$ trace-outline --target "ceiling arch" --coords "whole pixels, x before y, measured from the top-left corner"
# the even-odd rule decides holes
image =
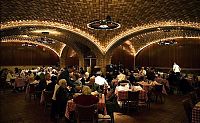
[[[28,39],[27,40],[15,38],[5,38],[7,39],[2,39],[1,42],[5,42],[10,43],[14,42],[17,43],[26,43],[35,44],[41,46],[42,46],[51,50],[52,51],[59,57],[61,56],[61,53],[57,51],[55,51],[57,50],[47,45],[40,43],[38,43]],[[62,45],[64,46],[66,45]],[[61,47],[63,48],[65,47]]]
[[[2,28],[1,33],[3,37],[11,36],[16,38],[18,37],[25,38],[23,37],[30,38],[31,38],[36,41],[39,38],[44,37],[44,36],[48,38],[56,41],[56,44],[63,44],[63,43],[73,47],[76,45],[76,48],[74,49],[80,48],[77,50],[81,50],[81,49],[80,45],[84,45],[88,47],[90,49],[97,55],[102,54],[102,53],[96,45],[91,41],[90,41],[86,38],[70,31],[58,28],[47,26],[38,26],[40,25],[34,26],[24,24],[23,26],[13,26],[15,27],[10,26],[5,28]],[[49,34],[46,35],[42,33],[44,32],[48,32]],[[55,47],[57,48],[58,51],[59,49],[59,47]],[[61,48],[60,50],[62,50]]]
[[[104,53],[102,47],[95,37],[79,29],[72,26],[59,23],[55,22],[44,21],[30,20],[23,21],[19,20],[20,21],[15,21],[7,22],[3,24],[1,24],[1,31],[7,30],[15,28],[20,28],[20,30],[22,30],[21,27],[28,28],[36,28],[36,29],[37,30],[48,30],[49,27],[50,31],[52,29],[56,29],[57,32],[62,32],[60,33],[64,35],[62,36],[66,36],[69,40],[69,37],[71,39],[75,39],[76,36],[77,38],[78,36],[79,40],[83,40],[89,43],[87,44],[90,44],[89,47],[95,47],[93,48],[99,50],[98,52]],[[38,32],[38,35],[42,36],[40,32],[40,35]],[[23,30],[27,30],[29,29],[25,29]],[[41,28],[39,29],[37,29],[37,28]],[[31,30],[32,32],[34,31],[32,30]],[[30,30],[29,33],[30,35]],[[53,35],[56,36],[58,35]],[[45,29],[42,29],[43,28]],[[21,32],[22,34],[22,31]],[[70,40],[71,41],[73,40]]]
[[[132,44],[130,44],[134,52],[136,53],[133,55],[137,55],[137,52],[143,47],[152,43],[153,42],[158,41],[169,38],[183,37],[181,38],[190,37],[200,37],[200,26],[196,26],[199,24],[188,26],[181,26],[173,25],[173,23],[171,23],[165,26],[157,26],[150,28],[145,28],[141,30],[135,31],[138,29],[134,29],[131,31],[124,34],[127,34],[123,37],[119,35],[120,39],[116,38],[116,40],[114,40],[112,45],[107,47],[110,47],[107,52],[107,54],[111,54],[111,53],[114,49],[122,44],[127,41],[132,42]]]
[[[181,26],[188,27],[199,28],[200,19],[199,15],[200,11],[200,1],[198,0],[151,0],[150,1],[144,0],[87,0],[75,0],[71,1],[67,0],[33,0],[29,2],[25,2],[24,0],[0,0],[1,8],[1,29],[12,27],[33,25],[31,26],[43,26],[51,28],[55,28],[72,32],[70,33],[64,33],[68,35],[73,39],[75,35],[77,41],[72,43],[78,43],[87,44],[95,52],[99,52],[96,54],[104,54],[108,52],[114,48],[119,42],[127,40],[134,37],[139,38],[135,34],[141,31],[147,30],[152,28],[156,28],[168,26]],[[86,27],[88,23],[94,20],[104,20],[108,14],[113,20],[121,24],[120,28],[113,30],[93,30]],[[66,38],[61,38],[66,41]],[[143,47],[143,44],[139,45]]]
[[[167,22],[160,22],[146,25],[135,27],[132,28],[132,29],[125,31],[111,39],[110,44],[106,47],[106,51],[107,51],[114,45],[116,44],[114,43],[126,41],[128,39],[135,36],[147,33],[162,30],[160,31],[165,30],[172,30],[170,29],[177,30],[189,30],[187,29],[193,30],[191,29],[196,30],[200,30],[200,23],[186,22],[176,22],[171,21]]]
[[[164,38],[166,39],[156,40],[151,42],[143,46],[139,49],[137,51],[135,54],[136,57],[144,48],[145,48],[156,43],[160,42],[161,41],[169,40],[174,39],[183,39],[183,37],[171,37],[169,38]],[[200,36],[198,37],[187,37],[188,40],[188,38],[195,39],[199,39],[198,41],[200,42]]]

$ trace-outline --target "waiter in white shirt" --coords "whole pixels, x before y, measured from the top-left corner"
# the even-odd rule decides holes
[[[101,86],[102,85],[107,85],[108,87],[108,83],[105,78],[101,77],[101,73],[102,74],[100,71],[96,73],[97,76],[95,78],[95,83]]]
[[[105,78],[100,75],[102,74],[101,71],[100,71],[96,73],[97,76],[95,78],[95,83],[98,84],[101,91],[101,93],[107,94],[107,89],[105,88],[110,88],[108,84],[108,83]]]
[[[179,66],[180,65],[177,65],[174,61],[173,70],[175,73],[179,72],[179,74],[181,70]]]
[[[173,69],[174,73],[179,76],[180,75],[181,67],[180,69],[179,65],[177,65],[174,61]]]

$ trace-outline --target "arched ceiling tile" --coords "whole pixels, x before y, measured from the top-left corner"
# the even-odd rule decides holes
[[[199,17],[200,9],[200,0],[153,0],[149,1],[145,0],[72,0],[74,1],[66,0],[34,0],[30,1],[18,0],[1,0],[1,23],[4,23],[12,21],[27,20],[36,20],[40,21],[42,20],[55,22],[62,23],[73,26],[87,33],[96,37],[101,45],[106,47],[110,43],[111,39],[120,34],[132,28],[140,26],[154,23],[159,22],[171,21],[200,23],[200,15]],[[121,24],[121,28],[115,30],[109,31],[99,31],[86,28],[87,23],[96,19],[105,19],[107,15],[111,16],[113,20],[118,22]]]

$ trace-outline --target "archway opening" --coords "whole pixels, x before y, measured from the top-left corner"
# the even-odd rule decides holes
[[[157,43],[155,43],[151,45],[148,46],[138,53],[136,57],[136,66],[138,67],[142,66],[149,67],[154,67],[168,71],[172,68],[173,63],[175,62],[184,70],[195,70],[200,69],[200,63],[199,65],[200,55],[200,48],[199,50],[200,44],[200,39],[186,38],[182,38],[178,39],[173,39],[178,43],[174,45],[161,45]]]

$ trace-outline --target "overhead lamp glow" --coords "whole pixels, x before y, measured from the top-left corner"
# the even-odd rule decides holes
[[[102,30],[111,30],[116,29],[121,27],[121,25],[119,23],[112,21],[110,16],[108,16],[107,15],[106,20],[95,20],[87,24],[87,27],[91,29]]]
[[[167,45],[174,45],[178,43],[173,39],[172,40],[168,40],[162,41],[162,40],[159,42],[157,43],[160,45],[164,45],[162,46]]]
[[[44,30],[35,30],[31,32],[36,33],[45,33],[43,32],[48,33],[54,35],[61,35],[61,32],[55,31],[57,30],[46,29]]]

